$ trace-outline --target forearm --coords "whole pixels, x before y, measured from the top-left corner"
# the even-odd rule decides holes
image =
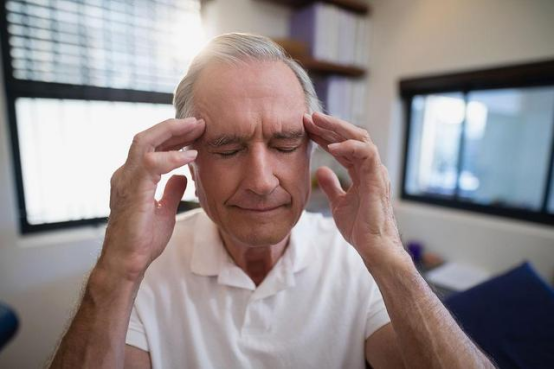
[[[445,368],[483,368],[494,367],[488,359],[473,343],[464,333],[441,302],[431,290],[408,258],[395,258],[395,262],[372,267],[368,266],[382,293],[405,362],[408,367]]]
[[[134,300],[140,284],[139,280],[135,281],[124,279],[110,271],[99,263],[93,270],[89,278],[81,304],[67,332],[63,338],[51,364],[51,368],[122,368],[124,364],[125,339]]]

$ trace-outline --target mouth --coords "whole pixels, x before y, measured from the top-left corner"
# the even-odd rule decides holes
[[[280,206],[270,207],[263,207],[265,208],[259,207],[252,208],[237,206],[233,206],[236,208],[242,211],[251,212],[262,214],[263,213],[267,213],[278,210],[283,207],[285,206],[283,205],[278,205]]]

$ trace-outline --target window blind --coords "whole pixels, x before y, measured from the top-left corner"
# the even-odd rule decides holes
[[[197,51],[202,40],[199,0],[9,0],[5,2],[12,71],[14,79],[147,91],[172,92],[193,56]]]

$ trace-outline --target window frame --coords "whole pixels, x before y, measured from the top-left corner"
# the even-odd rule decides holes
[[[466,118],[462,123],[462,129],[458,154],[456,190],[451,199],[442,196],[420,195],[409,194],[407,190],[407,169],[412,120],[411,102],[415,96],[442,93],[461,93],[466,103],[469,93],[476,91],[481,91],[514,88],[543,87],[554,86],[554,60],[543,60],[535,62],[471,71],[403,79],[399,81],[399,90],[402,103],[404,130],[401,182],[401,199],[419,203],[485,214],[549,225],[554,225],[554,214],[548,213],[548,201],[554,194],[551,190],[554,173],[554,133],[550,139],[550,155],[548,159],[549,166],[547,170],[546,183],[540,212],[508,207],[485,205],[459,199],[459,180],[463,163],[463,155],[466,124]]]
[[[22,165],[20,153],[16,111],[16,99],[21,98],[47,98],[54,99],[98,101],[141,103],[164,104],[172,104],[173,97],[171,93],[100,87],[85,85],[78,85],[17,79],[13,76],[12,59],[10,53],[7,13],[5,1],[0,1],[0,46],[7,118],[11,148],[13,171],[17,196],[17,215],[20,234],[28,234],[47,231],[51,231],[84,226],[99,226],[107,223],[108,217],[95,218],[47,223],[35,225],[28,222],[26,212],[26,205],[23,181]],[[198,207],[198,203],[181,201],[179,208],[179,212]]]

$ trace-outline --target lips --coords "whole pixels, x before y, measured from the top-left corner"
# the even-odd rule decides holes
[[[262,213],[263,212],[267,212],[271,211],[276,210],[284,206],[285,205],[277,205],[279,206],[265,207],[250,207],[234,206],[241,210],[254,212],[258,212]]]
[[[266,213],[269,214],[292,206],[292,196],[282,188],[277,188],[268,196],[258,196],[250,191],[242,191],[235,194],[232,198],[227,201],[225,205],[237,211],[246,212],[250,214],[262,214]]]

